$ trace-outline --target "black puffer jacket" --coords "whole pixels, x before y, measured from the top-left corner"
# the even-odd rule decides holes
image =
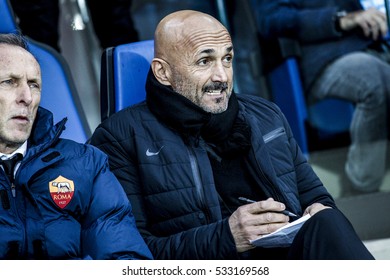
[[[225,259],[238,257],[227,219],[223,219],[213,178],[213,174],[207,152],[201,138],[198,145],[188,146],[177,133],[158,120],[150,111],[145,102],[118,112],[99,126],[92,137],[91,142],[108,154],[111,168],[122,184],[132,204],[138,228],[156,259]],[[280,110],[272,103],[257,97],[239,94],[239,117],[244,118],[252,129],[252,144],[249,161],[255,170],[267,196],[285,203],[288,209],[300,214],[309,205],[315,202],[321,202],[326,205],[334,206],[333,200],[311,168],[297,146],[286,121]]]

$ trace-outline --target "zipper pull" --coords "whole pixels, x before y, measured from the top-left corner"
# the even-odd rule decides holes
[[[16,195],[16,188],[14,184],[15,183],[12,183],[11,188],[12,195],[15,199]]]

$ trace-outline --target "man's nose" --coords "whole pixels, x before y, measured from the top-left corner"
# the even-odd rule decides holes
[[[221,62],[217,62],[219,63],[216,63],[214,68],[213,71],[212,79],[215,83],[216,81],[220,82],[227,82],[228,80],[228,76],[227,74],[228,68],[224,67],[224,66]]]
[[[32,100],[32,94],[31,89],[29,85],[30,84],[24,83],[22,84],[21,84],[18,90],[18,94],[17,99],[18,103],[24,103],[28,105],[31,104]]]

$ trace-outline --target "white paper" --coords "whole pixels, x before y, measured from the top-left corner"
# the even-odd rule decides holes
[[[290,246],[298,231],[305,222],[307,220],[311,217],[308,214],[280,228],[274,232],[263,236],[255,240],[251,240],[250,243],[258,247],[268,248],[279,247],[286,247]]]

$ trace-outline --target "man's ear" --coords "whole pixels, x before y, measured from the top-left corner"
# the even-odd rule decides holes
[[[156,78],[160,83],[164,85],[169,86],[171,85],[169,78],[170,76],[170,72],[169,65],[163,60],[158,58],[154,58],[151,64],[151,67],[154,74]]]

